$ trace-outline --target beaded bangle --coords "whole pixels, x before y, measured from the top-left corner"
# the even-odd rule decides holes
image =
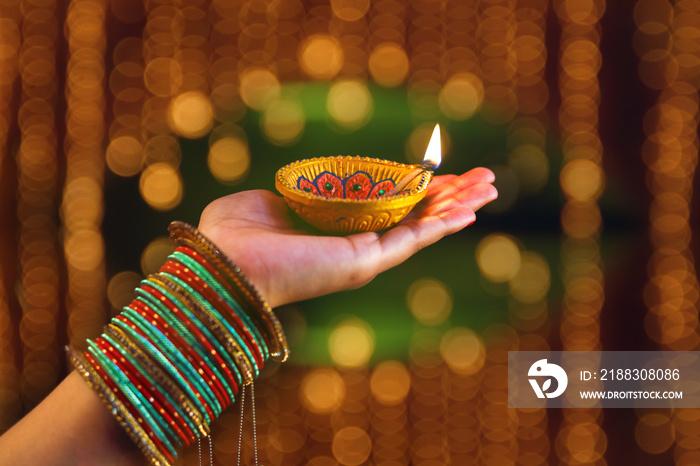
[[[290,354],[282,327],[271,309],[237,267],[210,241],[189,224],[174,222],[169,227],[170,237],[176,249],[159,271],[141,282],[131,303],[106,326],[101,336],[87,342],[87,350],[83,352],[68,349],[75,368],[98,395],[152,465],[170,466],[176,462],[178,447],[189,445],[210,432],[210,425],[224,409],[233,404],[241,388],[253,382],[269,356],[283,362]]]

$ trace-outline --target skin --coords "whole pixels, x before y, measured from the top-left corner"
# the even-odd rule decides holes
[[[485,168],[476,168],[460,176],[448,175],[435,177],[424,200],[398,225],[381,234],[369,232],[343,236],[318,236],[294,228],[290,212],[282,198],[268,191],[259,190],[236,193],[216,200],[206,207],[201,216],[199,230],[212,241],[239,266],[272,307],[344,290],[357,288],[367,283],[380,273],[399,264],[421,249],[473,223],[475,219],[475,211],[496,198],[493,173]],[[99,399],[77,373],[73,372],[39,405],[0,438],[0,464],[85,465],[135,465],[144,463],[143,458]]]

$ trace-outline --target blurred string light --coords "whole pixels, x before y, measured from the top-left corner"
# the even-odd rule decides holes
[[[141,114],[146,95],[143,78],[144,68],[144,63],[142,54],[143,42],[140,38],[130,37],[121,40],[115,46],[112,58],[114,64],[109,77],[109,89],[113,98],[112,109],[112,118],[109,128],[109,140],[106,153],[106,163],[110,170],[120,176],[132,176],[139,173],[143,165],[143,149],[144,143],[141,124]]]
[[[9,299],[11,295],[8,289],[10,270],[15,268],[15,258],[10,254],[3,254],[4,260],[0,262],[0,431],[6,430],[21,416],[22,402],[20,396],[20,372],[16,364],[16,345],[18,337],[13,321]],[[15,81],[19,73],[20,46],[21,42],[20,26],[22,19],[19,2],[6,5],[0,21],[0,79],[0,179],[4,179],[7,175],[2,168],[7,166],[5,162],[11,157],[8,141],[10,126],[13,117],[11,104]]]
[[[415,333],[410,355],[411,391],[415,395],[409,403],[408,432],[411,445],[409,458],[412,464],[443,464],[447,461],[467,464],[477,456],[486,464],[501,464],[515,461],[521,448],[525,450],[540,463],[546,462],[549,447],[545,421],[542,412],[533,412],[527,425],[520,429],[518,420],[507,406],[506,380],[507,376],[507,350],[517,349],[517,332],[509,325],[496,325],[487,330],[483,338],[467,327],[455,327],[443,333],[433,330],[420,330]],[[407,294],[407,303],[415,317],[424,324],[433,325],[443,322],[452,306],[452,299],[445,285],[434,279],[422,278],[412,284]],[[512,238],[502,235],[495,235],[480,246],[479,261],[481,265],[491,264],[492,276],[505,281],[502,270],[513,269],[505,274],[509,277],[517,275],[519,260],[505,260],[511,264],[505,268],[492,265],[501,260],[498,254],[500,248],[512,247],[508,257],[520,259],[519,247]],[[526,445],[520,448],[516,433],[521,431]],[[405,461],[399,451],[392,453],[401,461]],[[401,373],[401,367],[391,363],[393,368]],[[394,428],[399,429],[400,423],[394,423]],[[378,442],[385,437],[381,435],[376,438]],[[378,366],[375,377],[380,373]]]
[[[503,283],[508,281],[515,277],[520,269],[521,261],[521,257],[520,246],[513,237],[503,234],[494,233],[487,236],[478,243],[476,250],[476,261],[482,275],[491,281],[498,283]]]
[[[446,44],[442,21],[443,12],[441,3],[423,0],[415,0],[411,5],[415,13],[405,34],[406,46],[410,47],[409,64],[410,73],[407,82],[408,97],[414,117],[419,121],[438,118],[440,111],[438,101],[440,90],[446,76],[443,69],[440,65],[440,57],[444,56],[446,49]]]
[[[650,276],[645,295],[649,313],[647,317],[647,331],[654,340],[670,349],[694,349],[700,340],[697,333],[697,306],[698,284],[692,255],[689,248],[690,231],[689,220],[693,190],[692,186],[697,160],[698,143],[697,136],[698,104],[697,91],[700,86],[700,69],[692,66],[692,55],[686,51],[694,51],[698,61],[700,45],[700,25],[689,20],[698,17],[698,8],[687,10],[694,5],[682,1],[675,7],[667,2],[638,2],[635,9],[638,49],[644,63],[662,52],[650,40],[661,33],[668,39],[663,57],[651,64],[640,68],[640,75],[650,88],[661,89],[656,104],[645,115],[645,130],[647,137],[643,147],[643,156],[649,172],[652,201],[650,208],[651,238],[655,250],[650,263]]]
[[[508,324],[495,324],[486,328],[482,333],[486,356],[476,412],[481,424],[479,448],[485,464],[501,464],[514,463],[518,457],[518,441],[516,434],[519,429],[519,421],[516,410],[508,408],[507,382],[508,376],[508,351],[519,350],[517,332]]]
[[[350,318],[340,322],[332,331],[328,343],[330,355],[336,365],[347,368],[356,368],[366,366],[374,350],[374,335],[371,327],[365,322],[356,318]]]
[[[47,395],[58,382],[61,360],[57,332],[59,317],[59,247],[57,241],[58,226],[55,218],[59,171],[58,162],[59,141],[56,128],[58,117],[56,107],[59,90],[57,86],[58,77],[56,67],[58,41],[60,30],[54,12],[58,6],[54,1],[40,5],[22,5],[22,43],[19,49],[19,67],[21,91],[17,121],[21,135],[16,157],[18,198],[17,203],[17,215],[20,223],[19,234],[19,266],[21,274],[17,290],[22,311],[19,325],[22,353],[21,359],[20,396],[25,408],[31,408]],[[11,28],[4,36],[11,40]]]
[[[168,237],[157,237],[150,242],[143,251],[140,259],[141,271],[143,276],[148,276],[149,274],[156,273],[165,262],[168,256],[173,252],[173,248]]]
[[[407,54],[400,44],[396,44],[391,42],[385,42],[377,45],[373,48],[369,57],[369,61],[368,66],[370,74],[373,80],[382,86],[391,88],[401,85],[405,80],[409,71],[409,64]]]
[[[673,423],[668,415],[661,413],[650,413],[642,416],[638,421],[635,427],[634,432],[635,439],[640,448],[648,453],[659,454],[669,449],[673,444],[676,432]]]
[[[366,17],[371,3],[367,0],[340,0],[331,3],[332,14],[327,28],[332,36],[337,37],[343,54],[343,64],[341,68],[341,75],[346,78],[364,79],[367,74],[368,59],[367,46],[367,28],[368,22]]]
[[[516,96],[514,90],[516,66],[516,55],[511,52],[514,48],[514,41],[517,29],[517,21],[514,8],[509,6],[504,2],[488,2],[484,7],[479,9],[476,39],[476,44],[479,50],[479,67],[481,71],[485,96],[487,103],[483,110],[483,116],[493,123],[504,123],[510,121],[515,115],[517,107]]]
[[[483,238],[478,244],[476,250],[476,261],[482,276],[491,282],[507,284],[510,298],[508,307],[511,325],[497,325],[485,330],[483,340],[468,329],[453,329],[446,334],[441,345],[443,356],[454,372],[470,375],[477,371],[485,377],[480,393],[484,399],[484,412],[495,417],[487,426],[483,443],[491,461],[510,461],[517,455],[518,459],[527,458],[530,464],[546,464],[550,448],[547,419],[544,408],[511,410],[518,415],[512,418],[510,410],[504,411],[504,392],[498,392],[507,376],[507,355],[506,350],[539,351],[549,350],[549,345],[545,337],[549,331],[549,322],[547,308],[547,298],[551,284],[549,263],[537,252],[525,250],[513,237],[500,233],[493,233]],[[503,450],[495,447],[494,437],[501,439]]]
[[[142,167],[143,159],[143,148],[141,142],[136,137],[125,135],[116,137],[111,140],[106,152],[106,163],[111,171],[120,176],[126,177],[135,175],[139,173]]]
[[[508,134],[508,142],[510,149],[508,156],[507,166],[515,176],[517,193],[524,195],[535,194],[544,188],[549,178],[549,160],[545,152],[546,126],[538,119],[531,117],[521,117],[514,120]]]
[[[327,110],[332,119],[341,127],[348,130],[355,130],[365,125],[369,120],[372,114],[373,108],[373,100],[370,92],[366,84],[362,81],[351,79],[343,79],[335,82],[330,88],[327,99]]]
[[[107,297],[115,313],[121,311],[122,308],[130,303],[135,298],[134,291],[142,280],[142,276],[132,271],[123,271],[114,275],[109,281],[107,287]]]
[[[405,464],[408,460],[406,453],[409,448],[407,398],[411,389],[411,375],[404,362],[394,361],[384,361],[375,367],[371,377],[370,383],[373,399],[370,404],[372,413],[371,420],[372,438],[373,442],[372,457],[375,464],[394,461]]]
[[[279,146],[287,146],[292,145],[298,141],[302,135],[305,127],[306,121],[305,114],[302,106],[294,100],[288,99],[275,100],[265,111],[262,118],[262,126],[264,134],[268,139],[272,143]]]
[[[219,182],[226,184],[234,184],[241,181],[248,173],[250,168],[251,160],[247,137],[241,127],[233,123],[223,123],[216,127],[211,134],[209,138],[209,150],[207,158],[207,163],[210,171]]]
[[[484,91],[482,82],[477,76],[471,73],[459,73],[452,76],[445,84],[440,91],[439,96],[439,105],[442,113],[450,119],[459,121],[468,119],[475,114],[482,104],[484,96]]]
[[[300,389],[302,402],[309,411],[316,413],[329,413],[339,409],[345,398],[346,392],[345,382],[337,370],[330,368],[320,368],[307,373],[302,381]]]
[[[365,464],[372,451],[372,441],[370,437],[370,412],[366,409],[371,399],[371,394],[368,377],[368,371],[364,370],[346,371],[343,376],[347,390],[346,397],[337,414],[331,421],[334,432],[331,444],[331,450],[335,459],[341,464],[348,465],[356,465]]]
[[[210,171],[220,182],[228,184],[237,182],[246,176],[250,167],[250,156],[247,143],[244,139],[234,136],[222,138],[211,144],[208,155],[207,161]]]
[[[456,327],[447,331],[442,338],[440,344],[440,352],[443,359],[454,373],[464,375],[472,375],[477,373],[482,370],[485,362],[485,349],[482,340],[475,332],[470,329],[461,327]]]
[[[199,91],[188,91],[179,95],[171,102],[168,114],[170,127],[173,131],[181,136],[192,139],[200,138],[209,134],[213,126],[213,110],[208,97]]]
[[[520,256],[520,263],[517,273],[509,280],[509,290],[511,295],[520,302],[526,304],[532,304],[539,303],[545,300],[550,289],[551,283],[551,275],[548,262],[538,253],[530,251],[523,251]]]
[[[408,395],[411,385],[411,381],[410,374],[404,364],[398,361],[394,361],[388,360],[381,363],[376,366],[373,371],[370,382],[371,391],[375,399],[383,405],[394,406],[404,401]]]
[[[340,71],[343,65],[344,57],[342,48],[336,38],[326,34],[317,34],[309,36],[300,46],[299,63],[301,68],[307,76],[314,79],[327,80],[334,78]]]
[[[68,316],[68,331],[70,344],[79,348],[85,344],[85,339],[99,334],[106,317],[104,310],[106,280],[104,258],[104,242],[101,231],[102,219],[104,208],[102,204],[103,192],[104,150],[102,142],[106,131],[105,116],[106,97],[104,91],[106,34],[104,28],[107,2],[97,0],[74,0],[69,4],[65,28],[69,51],[66,98],[67,102],[66,121],[67,132],[64,144],[66,151],[66,176],[61,209],[64,231],[64,251],[68,276],[68,295],[66,300]]]
[[[255,110],[263,111],[279,98],[281,93],[281,86],[277,77],[268,69],[255,67],[248,68],[241,74],[240,81],[240,94],[243,101],[247,106]]]
[[[682,1],[676,2],[639,0],[635,5],[634,18],[637,29],[634,38],[635,49],[640,58],[638,74],[642,82],[658,93],[656,104],[645,114],[644,125],[646,137],[641,153],[647,168],[647,185],[652,196],[649,212],[650,234],[653,250],[648,266],[649,278],[644,290],[644,297],[648,310],[645,320],[646,333],[663,348],[671,350],[696,350],[700,341],[698,330],[698,303],[699,287],[694,257],[690,248],[691,228],[689,222],[692,209],[693,185],[698,159],[698,90],[700,86],[700,5],[696,2]],[[674,446],[674,456],[678,464],[696,463],[700,454],[700,437],[696,429],[688,428],[700,419],[700,410],[694,409],[648,414],[638,413],[639,418],[635,430],[635,439],[641,448],[651,453],[661,453]]]
[[[414,334],[410,353],[409,365],[412,375],[412,395],[408,404],[408,430],[410,443],[409,460],[411,464],[444,464],[449,461],[450,452],[448,448],[448,425],[447,421],[450,416],[448,409],[449,402],[444,381],[450,374],[449,370],[441,356],[439,351],[442,334],[435,329],[420,329]]]
[[[144,200],[155,210],[166,211],[171,209],[178,205],[182,199],[183,195],[183,184],[181,176],[178,170],[170,164],[160,162],[148,166],[143,171],[140,178],[139,186],[139,190]]]
[[[439,325],[446,321],[452,311],[453,300],[451,292],[444,283],[439,280],[430,278],[421,278],[412,283],[408,290],[406,299],[409,309],[418,322],[427,325]]]
[[[155,210],[167,211],[179,205],[184,195],[184,189],[179,167],[180,151],[179,144],[164,144],[171,132],[187,138],[195,138],[205,136],[212,127],[214,111],[207,96],[209,90],[206,77],[207,61],[202,55],[202,48],[206,49],[206,42],[201,36],[208,34],[209,26],[204,10],[194,5],[187,7],[166,5],[146,4],[146,18],[140,56],[129,57],[139,66],[143,59],[143,93],[141,109],[136,111],[140,118],[140,132],[138,138],[145,147],[143,163],[139,181],[139,191],[145,202]]]
[[[348,426],[341,429],[334,435],[332,443],[332,449],[334,456],[340,464],[350,466],[358,466],[364,464],[369,457],[372,450],[372,442],[365,430],[355,426]]]
[[[562,267],[564,291],[560,332],[563,350],[576,351],[600,350],[600,313],[604,300],[603,277],[599,236],[601,227],[598,201],[604,188],[602,143],[598,131],[600,94],[598,76],[601,62],[599,21],[605,10],[605,0],[560,1],[554,6],[562,29],[559,54],[559,91],[562,101],[559,110],[559,123],[563,156],[563,167],[559,175],[560,186],[566,200],[560,218],[564,236],[562,248]],[[562,425],[555,441],[555,453],[563,464],[606,464],[604,457],[607,447],[607,436],[601,427],[602,412],[598,406],[575,411],[564,410]]]
[[[490,167],[496,175],[495,185],[499,191],[499,198],[485,208],[491,213],[504,212],[512,208],[520,195],[529,195],[540,191],[546,184],[549,174],[548,160],[545,154],[545,137],[548,125],[547,105],[549,98],[549,90],[544,78],[546,60],[545,35],[548,2],[541,0],[520,1],[513,9],[497,3],[482,9],[476,42],[481,46],[480,60],[481,80],[471,75],[469,81],[460,83],[461,96],[474,95],[476,100],[474,104],[460,106],[470,110],[457,119],[467,118],[478,108],[483,105],[482,116],[495,123],[508,123],[508,141],[509,151],[507,165],[498,165]],[[455,117],[455,111],[444,108],[443,112],[448,116]],[[445,99],[445,103],[456,102],[456,95]],[[446,93],[453,83],[448,82],[442,90]],[[467,84],[473,89],[464,89]]]

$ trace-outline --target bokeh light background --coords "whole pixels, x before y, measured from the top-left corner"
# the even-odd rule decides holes
[[[445,161],[439,173],[458,173],[483,164],[495,171],[501,198],[480,213],[476,225],[427,249],[361,289],[278,309],[289,335],[293,357],[284,367],[269,367],[256,387],[258,444],[267,465],[608,465],[700,464],[700,410],[508,409],[506,400],[507,350],[697,350],[700,345],[695,255],[698,251],[697,136],[700,77],[700,0],[507,0],[182,0],[0,0],[0,433],[38,403],[68,372],[63,345],[82,346],[130,297],[141,276],[156,270],[170,250],[165,227],[174,218],[196,224],[202,208],[216,197],[243,189],[272,188],[275,170],[294,160],[315,156],[360,154],[411,163],[420,160],[435,121],[442,123]],[[239,415],[235,408],[223,415],[213,431],[216,464],[232,464],[237,454]],[[251,419],[247,417],[243,458],[252,459]],[[186,451],[183,464],[196,462],[196,451]]]

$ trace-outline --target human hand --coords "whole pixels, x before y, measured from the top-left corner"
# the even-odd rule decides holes
[[[293,227],[290,211],[283,198],[264,190],[245,191],[226,196],[214,201],[205,208],[200,219],[199,230],[216,244],[243,272],[272,307],[361,286],[367,283],[380,273],[399,264],[421,249],[473,223],[476,217],[474,212],[497,197],[493,172],[484,168],[476,168],[460,176],[446,175],[434,177],[423,200],[398,224],[382,233],[366,232],[342,236],[317,236]]]

